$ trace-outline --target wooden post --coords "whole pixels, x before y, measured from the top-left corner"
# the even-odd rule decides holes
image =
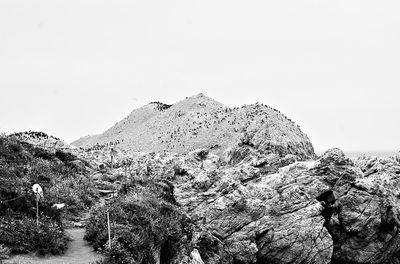
[[[111,250],[111,236],[110,227],[110,223],[109,210],[107,210],[107,215],[108,229],[108,233],[109,247]]]

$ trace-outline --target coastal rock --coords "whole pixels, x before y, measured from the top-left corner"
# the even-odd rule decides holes
[[[189,183],[178,184],[176,193],[178,201],[187,211],[191,218],[209,232],[220,244],[223,249],[220,253],[224,263],[254,263],[258,261],[269,263],[321,263],[329,263],[333,249],[332,238],[324,226],[325,218],[321,215],[322,207],[315,197],[322,192],[329,189],[329,185],[321,178],[316,177],[308,171],[317,163],[300,162],[281,169],[279,173],[267,175],[260,174],[260,170],[248,164],[243,164],[224,170],[219,170],[220,176],[214,184],[207,189],[188,188]],[[271,160],[276,160],[271,155]]]
[[[192,188],[189,182],[176,184],[176,195],[179,202],[201,229],[209,232],[208,241],[214,241],[220,249],[216,252],[200,250],[200,256],[219,256],[221,263],[396,263],[399,250],[397,246],[400,228],[399,203],[400,166],[394,158],[367,158],[353,162],[340,149],[330,149],[315,161],[295,162],[280,168],[273,174],[265,174],[259,167],[270,162],[280,164],[275,155],[248,163],[242,162],[235,166],[223,167],[219,169],[212,185],[205,189]],[[216,263],[214,259],[210,260],[206,257],[204,263]]]
[[[351,164],[342,165],[342,179],[347,178],[347,182],[343,179],[334,186],[334,190],[347,190],[341,193],[335,203],[337,207],[330,219],[327,219],[327,227],[333,239],[335,248],[333,257],[334,263],[397,263],[397,257],[400,252],[398,246],[400,239],[399,233],[400,229],[399,212],[400,204],[398,187],[400,187],[400,168],[398,163],[394,159],[390,158],[365,157],[355,163],[360,167],[351,167]],[[347,172],[352,171],[353,172],[351,180]]]

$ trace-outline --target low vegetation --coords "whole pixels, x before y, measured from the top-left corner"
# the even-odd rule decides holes
[[[173,193],[173,186],[169,182],[151,179],[141,180],[136,179],[124,185],[119,192],[117,197],[110,201],[106,204],[93,208],[86,231],[85,239],[91,243],[95,249],[103,252],[106,256],[102,263],[141,263],[145,264],[162,263],[171,263],[178,259],[184,253],[189,254],[189,243],[192,233],[192,226],[189,219],[183,214],[175,200]],[[111,223],[111,249],[108,245],[107,218],[107,211],[109,211]]]
[[[14,136],[4,136],[0,137],[0,250],[2,255],[21,253],[36,252],[40,254],[61,254],[67,247],[68,239],[64,232],[62,217],[70,217],[91,206],[98,198],[94,187],[90,180],[85,177],[81,167],[77,165],[77,158],[71,154],[61,151],[51,152],[19,140]],[[43,196],[39,201],[39,226],[36,222],[36,197],[32,190],[32,184],[39,183],[43,189]],[[66,206],[63,211],[56,209],[53,205],[65,202]]]

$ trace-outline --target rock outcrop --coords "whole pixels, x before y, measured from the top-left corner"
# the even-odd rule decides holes
[[[337,209],[327,224],[327,228],[333,239],[334,247],[333,263],[399,263],[400,238],[399,234],[400,228],[399,214],[400,204],[400,165],[395,157],[389,158],[365,157],[360,158],[353,163],[344,157],[342,152],[334,163],[336,170],[331,169],[329,173],[338,179],[333,189],[340,193],[336,201]]]
[[[257,163],[240,163],[233,167],[227,167],[209,171],[199,171],[187,167],[188,179],[179,179],[176,183],[176,197],[199,227],[200,236],[197,242],[201,254],[208,257],[204,258],[206,264],[209,259],[229,263],[330,263],[333,247],[333,241],[328,231],[324,226],[325,220],[321,213],[324,208],[316,198],[331,187],[324,181],[325,177],[316,177],[311,172],[318,162],[310,161],[294,163],[279,169],[278,173],[268,174],[263,174]],[[208,248],[201,245],[209,243],[218,243],[219,251],[210,253]],[[276,163],[272,156],[262,161]],[[183,166],[190,163],[184,161]]]
[[[395,157],[386,159],[374,158],[364,158],[353,161],[345,156],[339,149],[329,150],[316,160],[296,161],[299,157],[281,157],[277,154],[269,154],[263,157],[251,156],[234,165],[229,165],[203,148],[188,155],[145,154],[134,159],[133,164],[138,177],[159,177],[173,181],[177,200],[196,225],[193,245],[204,263],[361,263],[396,263],[396,256],[400,253],[397,245],[400,223],[398,215],[399,201],[399,185],[400,165]]]

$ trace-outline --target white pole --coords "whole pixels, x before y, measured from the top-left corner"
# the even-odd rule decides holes
[[[109,245],[110,250],[111,248],[111,240],[110,225],[109,210],[107,212],[108,229],[108,233]]]

